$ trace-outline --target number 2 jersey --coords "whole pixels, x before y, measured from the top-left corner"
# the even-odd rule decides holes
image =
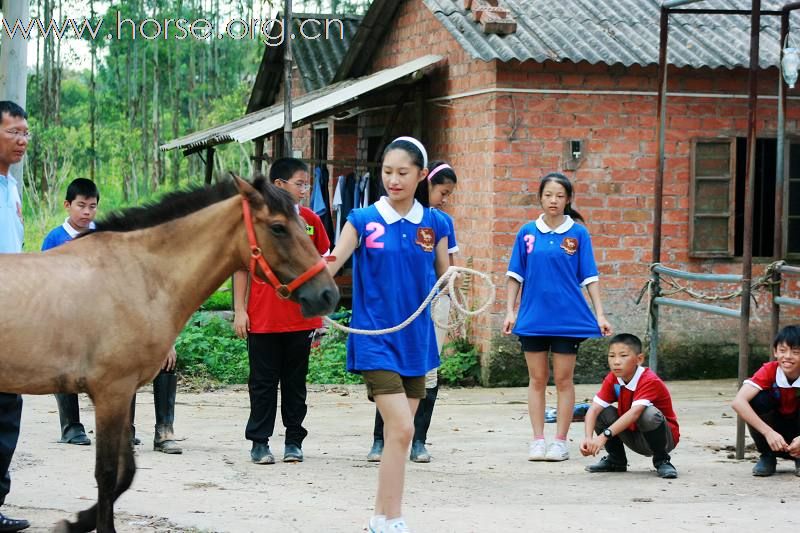
[[[370,207],[351,211],[348,218],[358,234],[359,242],[353,254],[353,286],[351,327],[372,330],[390,328],[406,320],[426,298],[436,279],[435,268],[435,249],[440,240],[449,236],[449,226],[443,215],[435,209],[425,208],[415,200],[412,209],[404,216],[399,215],[391,206],[385,196]],[[403,329],[387,335],[372,335],[350,334],[347,343],[347,370],[353,372],[372,370],[389,370],[408,377],[420,376],[440,364],[429,305],[413,322]]]

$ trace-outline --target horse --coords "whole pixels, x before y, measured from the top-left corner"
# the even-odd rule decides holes
[[[300,221],[290,195],[259,177],[251,184],[236,177],[211,187],[171,193],[153,205],[132,208],[113,214],[98,223],[95,231],[44,253],[1,254],[0,315],[0,391],[21,394],[88,393],[95,406],[97,503],[78,513],[76,522],[60,521],[54,530],[62,532],[114,532],[113,502],[131,485],[136,469],[131,442],[130,404],[136,389],[154,379],[167,352],[194,311],[234,272],[248,267],[252,276],[265,276],[282,297],[298,301],[305,316],[330,314],[339,300],[338,289]]]

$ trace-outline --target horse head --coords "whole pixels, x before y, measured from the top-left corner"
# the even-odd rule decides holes
[[[256,179],[252,185],[237,176],[233,176],[242,198],[245,227],[250,219],[253,235],[248,237],[247,246],[242,249],[244,263],[250,265],[251,275],[257,276],[274,286],[279,296],[290,299],[300,304],[304,316],[316,316],[329,314],[334,311],[339,299],[339,291],[308,235],[306,227],[296,211],[290,195],[262,178]],[[259,254],[264,261],[258,259]]]

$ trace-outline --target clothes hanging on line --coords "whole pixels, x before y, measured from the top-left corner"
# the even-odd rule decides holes
[[[313,189],[311,197],[311,208],[321,219],[331,244],[335,244],[335,234],[328,187],[329,181],[329,173],[327,167],[323,166],[318,166],[314,168],[314,180]]]

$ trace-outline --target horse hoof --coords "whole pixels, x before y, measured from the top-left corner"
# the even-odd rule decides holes
[[[53,529],[53,533],[71,533],[71,525],[69,521],[65,520],[61,520],[55,525]]]

